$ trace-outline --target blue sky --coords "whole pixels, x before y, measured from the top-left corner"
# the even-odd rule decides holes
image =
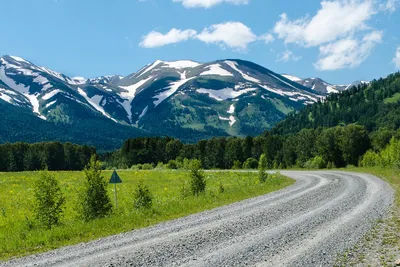
[[[279,73],[287,73],[302,77],[320,77],[332,83],[343,84],[358,80],[369,80],[387,75],[400,69],[400,7],[399,0],[340,0],[332,1],[310,0],[305,1],[289,0],[85,0],[0,0],[3,26],[1,34],[0,53],[20,56],[35,63],[72,76],[94,77],[102,75],[115,74],[127,75],[158,59],[167,60],[191,59],[200,62],[229,58],[238,58],[252,61]]]

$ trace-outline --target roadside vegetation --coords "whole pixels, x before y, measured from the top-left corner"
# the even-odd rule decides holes
[[[6,260],[16,256],[21,256],[45,251],[59,247],[87,241],[156,224],[162,222],[264,194],[281,189],[294,183],[294,181],[279,174],[270,175],[264,183],[260,183],[257,172],[204,172],[199,161],[188,162],[188,170],[122,170],[118,173],[124,183],[117,185],[118,197],[118,209],[116,209],[112,196],[115,187],[107,184],[112,172],[99,170],[99,162],[93,158],[84,172],[61,171],[57,172],[20,172],[0,173],[0,253],[0,260]],[[101,203],[94,201],[94,199],[102,199]]]

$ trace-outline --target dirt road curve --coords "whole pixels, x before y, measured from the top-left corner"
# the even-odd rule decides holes
[[[388,185],[374,176],[363,174],[327,171],[323,172],[288,172],[282,174],[297,179],[296,184],[281,191],[237,203],[144,229],[103,239],[85,244],[81,244],[1,264],[0,266],[144,266],[296,266],[331,266],[338,253],[351,246],[369,229],[373,223],[382,216],[393,200],[393,191]]]

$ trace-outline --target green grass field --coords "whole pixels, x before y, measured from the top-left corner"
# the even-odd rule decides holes
[[[33,210],[34,195],[33,194],[34,182],[39,176],[39,172],[7,173],[0,173],[0,260],[6,260],[16,256],[21,256],[45,251],[67,245],[75,244],[152,225],[164,221],[173,219],[264,194],[281,189],[294,183],[294,180],[281,176],[271,178],[264,184],[259,184],[257,173],[243,172],[207,172],[207,186],[206,193],[198,197],[191,196],[183,198],[181,192],[182,186],[189,182],[189,173],[182,171],[120,171],[119,174],[124,183],[117,186],[118,200],[118,209],[109,217],[88,222],[83,222],[78,216],[77,208],[78,204],[78,193],[82,188],[85,180],[83,172],[55,172],[55,176],[59,181],[67,202],[61,225],[49,230],[39,227],[35,222]],[[150,189],[153,195],[153,209],[145,211],[135,210],[133,206],[133,191],[141,179]],[[113,201],[113,185],[109,185],[109,195]],[[104,176],[108,179],[111,175],[111,171],[105,171]],[[224,192],[220,192],[220,184],[225,188]]]

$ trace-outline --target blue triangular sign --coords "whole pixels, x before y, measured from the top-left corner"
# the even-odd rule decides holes
[[[115,170],[114,171],[109,182],[111,184],[117,184],[122,183],[122,180],[121,179]]]

